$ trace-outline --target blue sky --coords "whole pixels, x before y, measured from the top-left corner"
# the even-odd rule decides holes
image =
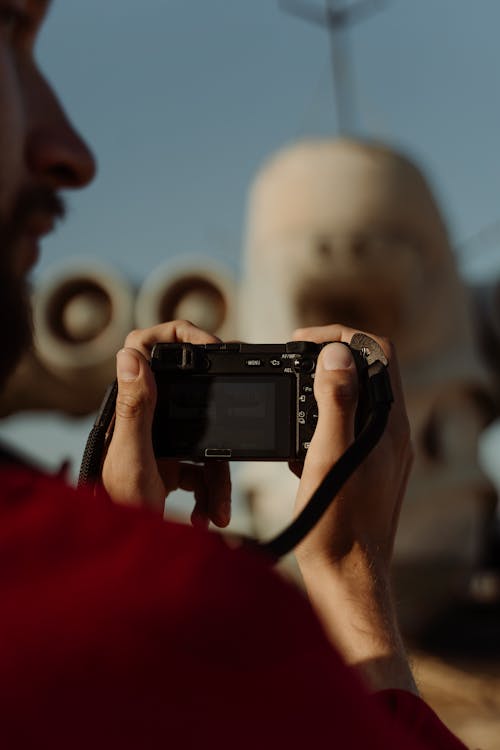
[[[68,221],[45,243],[38,273],[46,272],[54,263],[77,256],[100,258],[139,283],[161,262],[184,255],[205,255],[224,264],[238,276],[247,189],[258,167],[275,150],[299,137],[336,134],[337,122],[333,99],[329,44],[326,32],[282,12],[274,0],[55,0],[39,44],[39,59],[69,113],[95,151],[100,170],[93,186],[71,197]],[[387,0],[385,9],[351,28],[348,35],[358,116],[355,133],[384,140],[409,152],[421,163],[434,184],[456,245],[500,219],[500,3],[496,0]],[[80,456],[88,423],[69,424],[58,419],[11,419],[1,430],[51,463],[66,455]],[[500,230],[482,244],[471,244],[462,268],[465,275],[485,278],[500,273]],[[319,8],[323,0],[309,0]]]
[[[327,32],[282,12],[274,0],[55,0],[39,46],[39,57],[68,110],[97,153],[100,171],[94,185],[71,199],[72,216],[56,236],[47,240],[42,269],[58,258],[89,253],[109,261],[138,281],[160,261],[188,253],[211,255],[239,272],[241,239],[247,189],[258,166],[276,149],[299,136],[335,134],[337,127]],[[356,132],[388,141],[412,153],[424,166],[433,181],[448,218],[452,236],[458,244],[500,217],[500,47],[498,43],[500,4],[495,0],[387,0],[385,9],[349,29],[349,40],[358,114]],[[318,8],[323,0],[303,0]]]

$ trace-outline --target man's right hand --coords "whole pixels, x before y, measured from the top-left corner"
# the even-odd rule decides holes
[[[355,550],[361,551],[378,570],[379,575],[386,575],[390,566],[399,513],[413,458],[408,422],[398,366],[393,348],[388,340],[368,334],[382,347],[388,361],[388,367],[394,398],[385,432],[377,445],[348,481],[321,521],[304,540],[297,551],[299,559],[313,563],[322,560],[331,565],[345,567]],[[333,342],[324,348],[319,356],[314,386],[314,392],[318,407],[318,423],[302,471],[296,507],[298,513],[328,471],[354,441],[355,416],[358,399],[358,378],[353,356],[346,345],[358,331],[341,325],[330,325],[297,330],[294,334],[295,339],[314,341],[318,343]]]
[[[392,347],[387,340],[376,338],[387,356],[394,399],[385,433],[375,448],[346,483],[322,518],[296,549],[296,556],[310,598],[332,640],[349,663],[354,664],[375,689],[391,687],[415,688],[402,643],[392,600],[390,581],[390,567],[399,513],[412,461],[410,434],[398,367]],[[329,470],[354,440],[354,427],[358,393],[358,379],[353,357],[346,345],[358,331],[339,325],[297,330],[294,339],[331,343],[323,349],[318,359],[314,388],[319,420],[302,470],[295,511],[300,511]]]

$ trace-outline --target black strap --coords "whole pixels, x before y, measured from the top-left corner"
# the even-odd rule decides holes
[[[296,519],[278,535],[269,541],[265,542],[255,542],[255,540],[245,540],[249,545],[262,551],[276,561],[294,549],[316,524],[331,504],[342,487],[378,442],[386,427],[390,406],[387,404],[378,406],[356,439],[330,470]]]
[[[78,487],[83,487],[98,481],[100,477],[105,450],[107,437],[113,423],[118,388],[116,379],[108,388],[106,392],[100,408],[86,443],[80,469],[78,481]]]

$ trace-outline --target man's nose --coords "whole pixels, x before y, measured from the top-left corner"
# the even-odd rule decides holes
[[[26,157],[28,168],[31,174],[53,189],[76,188],[85,187],[93,178],[97,169],[94,156],[84,141],[74,128],[48,84],[41,77],[38,82],[37,92],[31,103],[26,150]]]

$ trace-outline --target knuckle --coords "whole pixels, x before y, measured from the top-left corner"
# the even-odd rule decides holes
[[[143,413],[145,404],[143,399],[139,395],[125,394],[118,394],[115,409],[117,416],[123,419],[135,419]]]
[[[143,331],[142,329],[133,329],[129,333],[125,339],[124,346],[126,348],[136,348],[135,344],[140,341]]]
[[[318,397],[319,411],[319,419],[322,416],[321,407],[323,407],[323,414],[330,414],[333,408],[337,414],[341,416],[352,416],[355,412],[358,401],[356,393],[351,387],[346,384],[339,384],[337,387],[323,390]],[[325,407],[327,410],[325,413]]]
[[[175,326],[177,334],[183,334],[187,333],[194,328],[198,328],[192,322],[186,319],[180,319],[175,322]]]
[[[333,399],[336,409],[341,415],[348,416],[354,413],[357,405],[357,400],[356,393],[349,387],[341,384],[335,391],[333,395]]]
[[[327,383],[318,385],[317,392],[317,396],[320,400],[327,399],[332,400],[339,408],[347,410],[351,410],[357,402],[357,383],[355,377],[339,377]]]
[[[293,332],[292,336],[294,340],[299,341],[304,339],[304,338],[307,334],[308,329],[306,328],[298,328],[293,331]]]

